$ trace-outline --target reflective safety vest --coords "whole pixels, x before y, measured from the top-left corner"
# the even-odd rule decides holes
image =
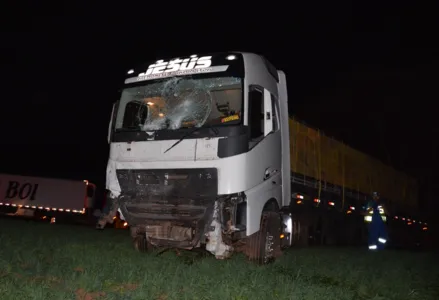
[[[364,216],[364,221],[367,222],[372,222],[373,208],[371,207],[367,209],[367,215]],[[387,219],[383,208],[381,207],[383,206],[378,206],[378,207],[380,214],[381,217],[384,222],[386,222]]]

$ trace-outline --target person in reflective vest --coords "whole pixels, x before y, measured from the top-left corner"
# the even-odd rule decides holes
[[[379,204],[379,195],[376,191],[373,194],[373,200],[369,203],[368,207],[373,210],[372,219],[369,226],[369,240],[368,242],[370,250],[379,250],[383,249],[387,241],[388,237],[385,223],[384,222],[380,213]]]

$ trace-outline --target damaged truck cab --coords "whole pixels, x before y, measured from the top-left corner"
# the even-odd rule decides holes
[[[220,259],[229,257],[235,251],[242,251],[252,260],[262,263],[268,263],[281,254],[281,248],[291,246],[292,222],[288,207],[291,200],[288,109],[286,82],[284,73],[275,69],[264,57],[251,53],[230,52],[198,55],[160,60],[129,70],[122,88],[120,99],[114,104],[108,135],[110,151],[107,169],[107,188],[120,213],[130,226],[135,248],[146,251],[149,247],[163,247],[189,249],[203,247]]]

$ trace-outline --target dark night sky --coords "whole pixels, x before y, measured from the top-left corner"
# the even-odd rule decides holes
[[[434,44],[437,37],[434,10],[399,3],[359,6],[313,2],[268,8],[256,5],[246,12],[226,3],[220,11],[214,6],[208,9],[196,9],[197,5],[187,5],[190,9],[180,9],[149,7],[119,7],[86,5],[81,7],[34,7],[30,10],[17,6],[10,14],[17,14],[13,22],[3,28],[2,41],[3,106],[0,110],[2,134],[0,160],[0,171],[5,172],[73,178],[88,178],[104,186],[108,149],[106,138],[111,106],[118,96],[117,91],[127,70],[139,63],[167,56],[233,50],[251,51],[263,54],[278,68],[286,72],[289,95],[290,111],[309,124],[322,128],[325,132],[416,176],[422,181],[424,191],[432,189],[435,176],[438,129],[434,103],[439,97],[436,87],[439,58]],[[422,195],[425,205],[435,205],[434,200],[426,204],[427,195]]]

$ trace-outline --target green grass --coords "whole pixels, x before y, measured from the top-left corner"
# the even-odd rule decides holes
[[[355,249],[292,249],[272,265],[259,267],[250,263],[241,255],[236,255],[231,259],[223,261],[216,260],[211,256],[197,258],[194,252],[178,256],[172,250],[161,255],[137,253],[132,246],[128,232],[124,230],[111,230],[97,231],[89,227],[28,222],[21,220],[0,219],[0,300],[51,299],[143,299],[177,300],[190,299],[250,299],[321,299],[325,300],[362,299],[435,299],[439,299],[439,267],[431,254],[387,251],[376,253]]]

